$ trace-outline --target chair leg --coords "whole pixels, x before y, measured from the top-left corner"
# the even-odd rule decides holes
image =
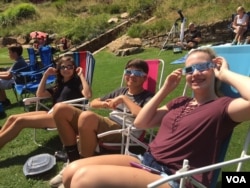
[[[17,92],[15,89],[14,85],[13,84],[12,89],[16,98],[16,101],[19,102]]]

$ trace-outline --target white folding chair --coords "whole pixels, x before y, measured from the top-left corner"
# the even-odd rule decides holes
[[[122,134],[122,139],[121,143],[101,143],[101,146],[110,148],[111,147],[115,147],[120,149],[122,154],[124,153],[127,154],[129,153],[129,147],[132,146],[137,146],[139,145],[145,148],[147,148],[147,143],[146,145],[143,141],[146,131],[137,129],[133,126],[133,117],[124,110],[124,112],[113,112],[113,116],[115,116],[120,119],[121,123],[121,129],[110,131],[105,132],[100,134],[98,134],[98,138],[100,138],[109,135],[118,133]],[[149,67],[149,71],[147,79],[144,83],[143,87],[148,90],[154,93],[161,87],[164,68],[164,61],[161,59],[152,59],[150,60],[146,60],[146,63],[147,61]],[[153,130],[149,130],[150,136],[149,140],[152,140]],[[123,86],[124,82],[124,76],[122,76],[121,86]],[[131,120],[132,117],[132,122]]]
[[[72,52],[72,54],[74,58],[76,66],[81,67],[85,73],[85,77],[90,87],[92,84],[92,82],[95,64],[95,60],[91,52],[87,51],[82,51],[78,52]],[[35,111],[39,111],[42,108],[51,112],[52,109],[45,104],[44,105],[44,100],[46,100],[49,98],[39,97],[30,97],[32,98],[27,98],[23,99],[24,104],[27,110],[31,104],[32,105],[35,106]],[[72,105],[83,109],[84,110],[86,109],[88,105],[88,101],[87,99],[83,97],[84,98],[75,99],[62,102],[65,103],[70,104]],[[35,127],[34,132],[34,141],[37,145],[41,146],[42,145],[38,143],[37,138],[37,130]],[[56,130],[56,128],[52,129],[49,128],[45,130]]]

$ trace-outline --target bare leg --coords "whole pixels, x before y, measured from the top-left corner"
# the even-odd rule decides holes
[[[17,118],[19,118],[27,116],[32,116],[44,114],[48,114],[47,113],[46,111],[32,111],[34,112],[29,112],[13,115],[9,116],[8,118],[2,127],[2,130],[1,128],[0,133],[5,131],[14,121],[16,121]],[[52,126],[54,127],[56,125],[48,125],[48,126],[45,127],[51,127],[52,129]],[[42,126],[41,128],[43,128]]]
[[[240,43],[244,41],[242,41],[243,39],[243,35],[246,30],[246,28],[239,28],[238,35],[238,42]]]
[[[150,183],[157,180],[161,178],[161,176],[159,175],[153,174],[144,170],[139,169],[131,167],[118,166],[108,165],[95,165],[91,166],[87,166],[75,172],[71,182],[70,187],[78,188],[87,187],[97,188],[108,187],[110,188],[115,187],[113,188],[119,187],[126,188],[145,187]],[[170,188],[170,186],[166,183],[158,188]]]
[[[80,114],[78,122],[79,140],[80,148],[81,152],[81,156],[85,157],[89,157],[94,155],[95,150],[98,143],[97,135],[97,131],[99,119],[95,113],[89,111],[85,111]]]
[[[0,89],[0,101],[5,101],[7,97],[5,91],[6,90]]]
[[[238,27],[234,29],[235,37],[234,36],[234,40],[237,44],[238,41],[239,35],[239,27]]]
[[[74,145],[78,142],[76,142],[76,137],[78,134],[77,124],[72,126],[71,121],[73,119],[74,113],[74,107],[71,106],[66,104],[61,103],[57,103],[53,108],[53,117],[55,121],[59,134],[61,140],[64,145],[65,146],[69,146]]]
[[[2,147],[8,142],[12,140],[18,136],[22,129],[27,128],[46,128],[48,127],[53,128],[55,127],[55,123],[52,117],[52,115],[44,111],[38,111],[34,112],[30,112],[16,115],[10,116],[5,124],[1,130],[0,135],[0,148]]]
[[[92,157],[80,160],[73,162],[64,170],[63,175],[63,182],[66,188],[68,187],[72,187],[76,188],[81,187],[146,187],[146,185],[156,180],[161,178],[161,176],[153,174],[143,170],[132,167],[131,168],[129,163],[133,161],[135,162],[139,162],[139,160],[131,156],[125,155],[104,155],[102,156]],[[165,187],[169,187],[167,184]]]

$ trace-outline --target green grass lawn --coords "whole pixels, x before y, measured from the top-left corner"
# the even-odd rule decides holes
[[[61,169],[63,162],[57,162],[56,167],[50,171],[39,176],[27,178],[23,174],[22,169],[25,162],[29,157],[37,154],[46,153],[54,154],[54,151],[61,149],[61,144],[56,131],[50,131],[38,130],[37,132],[38,140],[42,143],[43,147],[38,147],[33,141],[33,129],[26,129],[15,139],[2,148],[0,154],[0,188],[11,188],[22,187],[26,188],[35,187],[33,188],[49,187],[48,180],[58,173]],[[139,54],[123,57],[118,57],[104,50],[94,55],[96,62],[92,87],[93,91],[93,98],[99,97],[116,88],[120,85],[122,73],[124,66],[128,60],[135,58],[151,59],[160,58],[164,60],[165,62],[164,78],[173,70],[184,65],[172,65],[169,63],[185,54],[173,54],[172,51],[164,51],[159,56],[159,49],[150,48]],[[231,159],[239,156],[245,137],[246,132],[248,127],[245,125],[237,127],[230,143],[230,144],[226,159]],[[9,117],[11,114],[24,113],[24,107],[18,103],[17,103],[12,90],[8,90],[7,94],[12,103],[11,107],[5,110]],[[6,56],[5,50],[1,49],[0,52],[0,66],[9,66],[11,61]],[[174,97],[181,95],[182,93],[184,82],[184,78],[180,86],[170,95],[168,100]],[[222,169],[228,171],[232,171],[236,169],[235,165]],[[250,170],[250,163],[244,165],[244,170]],[[0,125],[3,125],[6,119],[0,120]],[[100,111],[100,113],[106,113]]]

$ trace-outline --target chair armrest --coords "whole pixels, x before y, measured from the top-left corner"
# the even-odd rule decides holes
[[[179,171],[178,173],[171,175],[163,177],[162,178],[155,181],[147,185],[148,188],[153,188],[158,186],[162,184],[171,180],[177,180],[185,177],[189,177],[196,174],[199,174],[217,169],[230,165],[245,161],[250,160],[250,156],[248,156],[241,158],[237,158],[230,160],[213,164],[205,166],[190,170],[187,169],[187,171],[183,170],[184,171]]]
[[[89,100],[87,98],[83,97],[81,98],[79,98],[65,101],[61,102],[63,103],[71,105],[75,107],[81,108],[83,110],[88,110],[89,108]]]
[[[38,102],[39,102],[44,99],[48,99],[51,97],[31,97],[29,98],[24,98],[23,101],[24,105],[28,105],[35,104]]]
[[[113,130],[98,134],[97,137],[100,138],[108,135],[120,133],[126,135],[128,131],[128,129],[136,129],[133,126],[133,122],[131,121],[126,121],[127,118],[131,118],[135,117],[130,113],[117,111],[112,111],[110,114],[109,118],[117,123],[121,126],[121,129]]]
[[[88,103],[88,99],[84,97],[81,98],[74,99],[65,101],[61,102],[63,103],[70,104],[82,102],[85,102],[86,105]]]

